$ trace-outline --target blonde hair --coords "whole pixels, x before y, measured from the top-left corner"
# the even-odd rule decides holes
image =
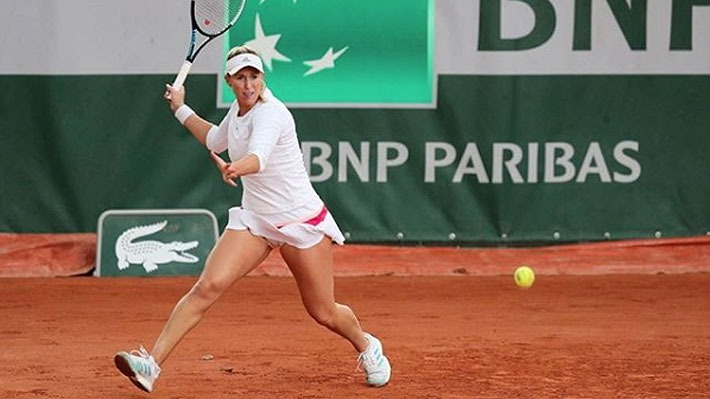
[[[261,58],[258,52],[250,47],[246,45],[240,45],[242,46],[238,46],[231,48],[227,55],[227,60],[228,60],[238,55],[243,54],[253,54],[260,57]]]
[[[261,58],[260,54],[257,51],[246,45],[242,45],[231,48],[227,55],[227,61],[236,56],[243,54],[251,54],[255,55],[260,58]],[[259,100],[263,102],[267,102],[267,98],[264,96],[264,92],[266,89],[266,83],[265,74],[264,74],[262,90],[259,96]]]

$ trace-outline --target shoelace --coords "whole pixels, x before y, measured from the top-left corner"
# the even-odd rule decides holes
[[[146,359],[150,359],[150,355],[146,349],[142,346],[140,346],[138,350],[132,350],[131,353],[132,355]]]
[[[368,353],[370,348],[366,349],[366,350],[358,355],[356,371],[364,370],[368,373],[376,364],[375,359]]]
[[[147,375],[154,374],[156,375],[160,373],[160,369],[152,358],[148,351],[141,345],[138,350],[132,350],[131,355],[141,358],[141,360],[139,363],[142,369],[142,373]]]

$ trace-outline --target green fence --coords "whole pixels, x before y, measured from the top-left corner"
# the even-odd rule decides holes
[[[562,240],[651,237],[659,230],[663,236],[703,235],[710,225],[708,163],[710,114],[710,76],[577,76],[573,77],[509,76],[441,76],[437,110],[294,109],[309,170],[317,188],[352,241],[414,241],[521,242],[552,240],[556,231]],[[228,207],[239,202],[240,191],[224,186],[204,151],[176,122],[159,96],[167,76],[23,77],[0,77],[4,113],[0,210],[0,230],[16,232],[93,232],[98,216],[108,208],[206,208],[215,213],[223,226]],[[215,107],[214,76],[192,76],[187,84],[193,108],[215,121],[225,113]],[[105,97],[104,87],[115,87],[112,97]]]
[[[408,10],[411,24],[392,23],[412,39],[409,47],[401,37],[380,41],[377,26],[388,27],[359,5],[329,21],[309,7],[319,3],[328,10],[343,2],[271,2],[252,2],[225,47],[241,42],[273,46],[289,63],[272,53],[266,79],[273,92],[292,103],[307,168],[316,187],[351,242],[475,244],[521,244],[703,235],[710,231],[710,159],[710,53],[700,40],[710,29],[705,17],[710,1],[588,1],[536,0],[456,1],[408,0],[377,15],[392,18],[398,10]],[[157,37],[155,46],[144,36],[128,37],[126,47],[143,51],[143,58],[118,68],[157,64],[149,73],[108,73],[114,65],[91,53],[60,71],[21,58],[32,46],[10,49],[19,56],[0,60],[0,96],[0,232],[92,232],[101,213],[108,209],[206,209],[216,214],[219,226],[225,225],[228,208],[239,203],[241,192],[222,183],[205,150],[174,120],[161,96],[166,82],[172,81],[180,59],[168,62],[158,50],[175,37]],[[208,51],[186,82],[189,104],[203,116],[217,123],[224,115],[225,88],[220,84],[221,61],[214,62],[214,73],[201,73],[199,68],[211,59]],[[355,81],[391,92],[398,87],[417,87],[410,98],[344,98]],[[44,32],[28,42],[56,36],[81,42],[81,36]],[[115,9],[104,16],[106,26],[115,26]],[[298,97],[306,87],[317,88],[317,96]],[[38,73],[24,74],[22,65],[40,66]],[[184,11],[165,10],[175,19],[186,19]],[[377,59],[387,59],[387,67],[370,69]],[[47,59],[61,65],[71,60],[56,55]],[[365,75],[335,78],[341,72],[361,72]],[[414,65],[411,70],[397,73],[398,65]],[[71,46],[59,41],[54,44],[66,50],[82,43]],[[68,29],[65,24],[43,29]]]

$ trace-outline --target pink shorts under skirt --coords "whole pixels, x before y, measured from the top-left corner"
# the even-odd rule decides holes
[[[327,208],[323,207],[320,213],[315,217],[299,222],[293,222],[278,226],[273,224],[269,215],[261,215],[239,207],[229,208],[229,219],[226,228],[234,230],[249,230],[255,235],[264,237],[270,246],[275,248],[287,244],[302,249],[311,248],[322,241],[324,236],[330,237],[333,242],[343,246],[345,239],[337,224]]]

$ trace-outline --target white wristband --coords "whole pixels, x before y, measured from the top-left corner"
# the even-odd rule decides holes
[[[184,125],[185,121],[191,116],[196,113],[188,106],[189,105],[183,104],[176,110],[174,114],[176,118],[180,123]]]

